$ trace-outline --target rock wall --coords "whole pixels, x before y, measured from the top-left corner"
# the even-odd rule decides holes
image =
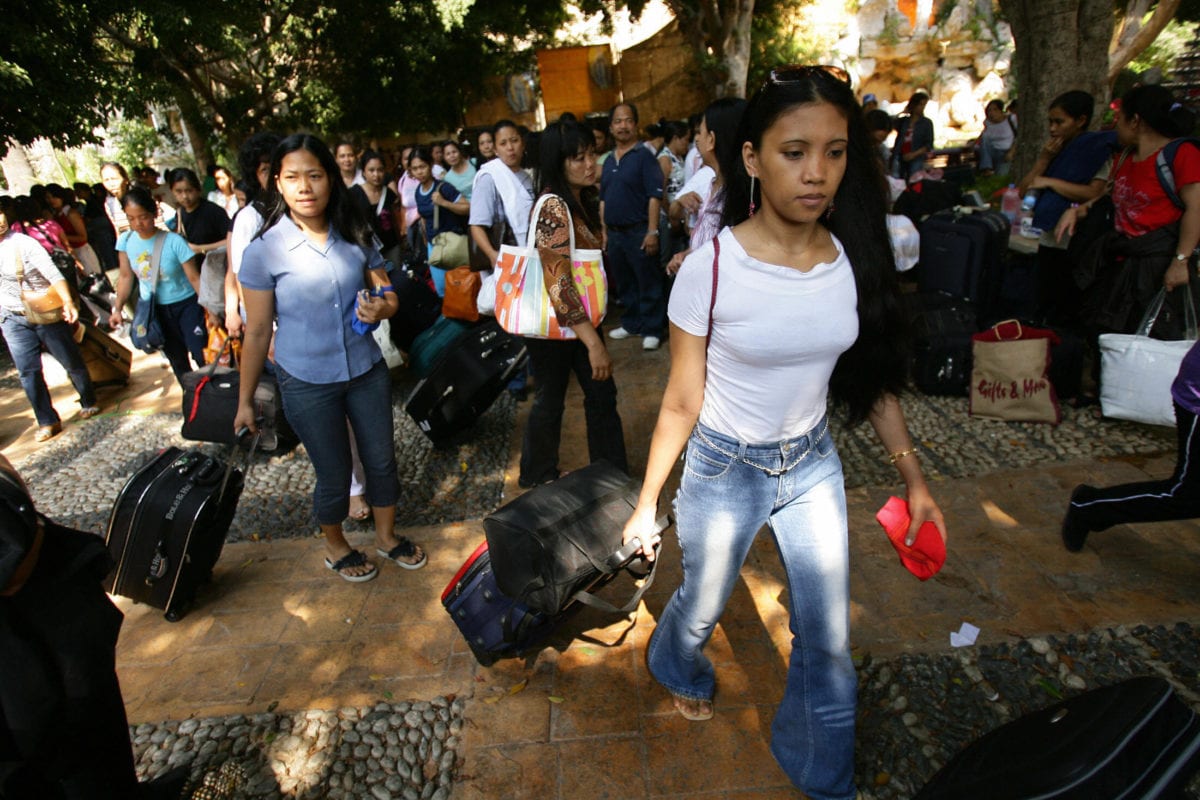
[[[911,94],[921,90],[931,95],[926,115],[933,119],[939,145],[952,144],[975,137],[983,127],[983,106],[992,98],[1011,99],[1010,66],[1014,45],[1009,25],[995,18],[991,0],[940,0],[932,4],[904,0],[863,0],[854,7],[853,0],[818,0],[798,11],[798,30],[820,31],[825,41],[834,40],[829,55],[837,63],[845,64],[853,75],[860,96],[874,92],[883,108],[893,114],[899,113]]]

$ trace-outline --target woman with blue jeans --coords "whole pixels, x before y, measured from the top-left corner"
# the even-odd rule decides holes
[[[932,520],[945,537],[941,513],[926,487],[896,396],[906,382],[902,321],[895,291],[895,270],[885,224],[886,200],[880,164],[844,71],[827,67],[776,68],[745,109],[734,150],[720,172],[727,178],[722,232],[683,261],[670,301],[672,365],[637,506],[623,534],[626,541],[638,538],[651,556],[658,496],[685,445],[683,474],[675,505],[684,579],[663,610],[648,649],[648,669],[673,696],[675,708],[689,721],[711,719],[717,677],[704,651],[758,530],[766,523],[774,536],[787,577],[792,647],[785,694],[773,724],[771,751],[792,782],[814,800],[848,800],[855,797],[853,774],[856,678],[850,655],[847,516],[842,471],[825,413],[828,393],[854,423],[869,419],[905,482],[911,515],[910,545],[922,523]]]
[[[80,398],[81,418],[86,419],[98,413],[95,390],[69,326],[77,321],[78,313],[65,280],[40,244],[32,238],[10,230],[7,205],[0,204],[0,327],[27,397],[34,411],[38,427],[34,437],[37,442],[45,442],[62,431],[62,421],[54,407],[42,370],[42,351],[43,347],[65,368]],[[64,321],[48,324],[35,325],[26,320],[21,297],[22,290],[33,293],[54,292],[62,302]],[[23,276],[18,284],[18,264]]]
[[[366,476],[366,497],[374,516],[377,554],[409,570],[423,566],[427,558],[419,546],[393,532],[398,489],[389,375],[377,343],[363,328],[393,315],[399,306],[368,224],[354,210],[332,154],[320,140],[303,133],[283,139],[272,154],[264,227],[245,250],[238,277],[242,287],[246,318],[241,370],[241,394],[234,426],[256,430],[254,395],[272,337],[272,321],[277,321],[274,362],[285,413],[312,461],[317,480],[314,495],[315,516],[326,540],[326,566],[348,582],[364,582],[377,576],[377,567],[347,542],[341,525],[350,508],[347,492],[351,474],[351,428]]]

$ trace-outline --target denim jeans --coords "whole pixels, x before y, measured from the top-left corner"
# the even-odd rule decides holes
[[[62,322],[45,325],[32,325],[21,316],[0,310],[0,325],[23,388],[32,407],[39,426],[49,426],[61,421],[54,407],[42,370],[42,346],[64,367],[79,396],[81,406],[85,408],[97,405],[95,390],[84,362],[67,324]]]
[[[207,344],[207,334],[204,311],[198,302],[198,297],[194,296],[171,304],[155,304],[155,312],[163,331],[165,340],[162,349],[177,379],[181,380],[183,375],[197,368],[204,366],[205,362],[203,350]],[[189,361],[189,353],[197,366],[193,367]]]
[[[627,231],[618,231],[610,228],[607,233],[607,264],[616,274],[623,311],[621,325],[625,330],[637,335],[662,337],[666,325],[665,275],[659,263],[658,255],[649,255],[641,248],[647,229],[640,224]]]
[[[349,419],[365,474],[366,500],[373,507],[395,506],[399,497],[389,373],[382,358],[367,372],[348,381],[323,384],[308,383],[291,375],[276,363],[277,378],[287,419],[304,445],[315,471],[314,512],[319,525],[339,524],[348,515],[351,469],[350,431],[345,422]]]
[[[617,390],[612,376],[604,381],[594,381],[586,346],[578,340],[558,341],[526,338],[525,342],[536,379],[535,395],[524,433],[519,477],[524,484],[542,483],[557,477],[564,401],[572,371],[583,390],[589,457],[591,462],[606,460],[623,471],[628,471],[622,424],[616,405]]]
[[[675,500],[676,528],[682,552],[683,581],[664,608],[648,648],[648,665],[653,676],[672,693],[695,699],[711,699],[715,686],[714,668],[702,651],[724,609],[752,543],[764,522],[771,528],[787,577],[792,647],[784,697],[772,724],[771,752],[794,784],[815,800],[848,800],[854,797],[853,766],[857,685],[849,644],[848,529],[842,469],[826,419],[805,435],[771,445],[746,445],[698,424],[688,443],[680,488]]]
[[[1006,161],[1007,150],[1000,149],[991,144],[982,144],[979,150],[979,167],[981,170],[988,169],[994,170],[995,175],[1008,175],[1010,168],[1010,162]]]

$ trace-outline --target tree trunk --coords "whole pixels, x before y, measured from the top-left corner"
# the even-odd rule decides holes
[[[750,57],[751,23],[756,0],[668,0],[668,4],[679,23],[680,30],[691,44],[699,63],[710,65],[702,71],[702,77],[712,97],[745,97]]]
[[[1048,136],[1045,119],[1049,104],[1057,94],[1073,89],[1081,89],[1092,94],[1096,101],[1094,123],[1108,104],[1110,88],[1108,82],[1108,48],[1112,37],[1113,23],[1111,0],[1009,0],[1004,7],[1011,26],[1014,40],[1013,68],[1019,97],[1020,131],[1013,174],[1018,179],[1030,169]]]
[[[199,173],[203,176],[209,164],[215,163],[208,136],[211,131],[211,126],[194,97],[185,89],[180,88],[174,92],[185,132],[197,163]]]
[[[0,162],[0,167],[3,171],[8,194],[15,196],[26,194],[31,186],[37,182],[31,163],[23,146],[14,141],[8,141],[8,151]]]

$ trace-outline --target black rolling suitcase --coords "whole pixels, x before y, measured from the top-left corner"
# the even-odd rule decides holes
[[[978,332],[976,308],[968,302],[938,294],[919,294],[912,302],[913,357],[912,374],[913,383],[923,393],[933,395],[967,396],[969,388],[972,365],[972,335]]]
[[[113,507],[106,533],[106,545],[116,565],[106,580],[106,591],[164,610],[167,621],[178,621],[193,603],[198,586],[209,579],[224,542],[244,486],[245,474],[231,463],[238,449],[233,446],[225,461],[194,449],[165,448],[128,480]],[[248,472],[257,437],[246,454],[245,468]]]
[[[1002,274],[1002,264],[1006,257],[1010,227],[1006,217],[996,212],[986,211],[969,213],[951,210],[938,212],[924,221],[919,227],[921,239],[918,283],[921,292],[939,292],[978,303],[990,293],[990,281],[996,281]]]
[[[952,758],[915,796],[915,800],[1106,800],[1117,798],[1136,800],[1181,797],[1188,778],[1200,768],[1200,723],[1195,712],[1176,697],[1169,683],[1158,677],[1137,677],[1109,687],[1092,690],[1004,725],[978,739]]]
[[[503,594],[498,587],[485,540],[471,555],[451,580],[441,595],[442,604],[464,637],[477,661],[485,667],[502,658],[512,657],[540,642],[554,629],[557,620],[552,616],[536,613],[527,606]]]
[[[626,613],[636,608],[640,598],[653,582],[654,570],[634,573],[646,580],[620,608],[591,594],[629,567],[640,545],[622,546],[623,529],[636,506],[641,484],[607,462],[597,462],[529,491],[489,515],[483,523],[500,591],[539,612],[554,616],[578,602],[613,613]],[[668,525],[665,518],[658,521],[660,530]]]
[[[419,382],[411,394],[405,406],[407,412],[430,440],[440,443],[467,428],[489,408],[514,374],[526,360],[526,349],[521,339],[505,332],[493,318],[467,331],[449,346],[430,374]]]

